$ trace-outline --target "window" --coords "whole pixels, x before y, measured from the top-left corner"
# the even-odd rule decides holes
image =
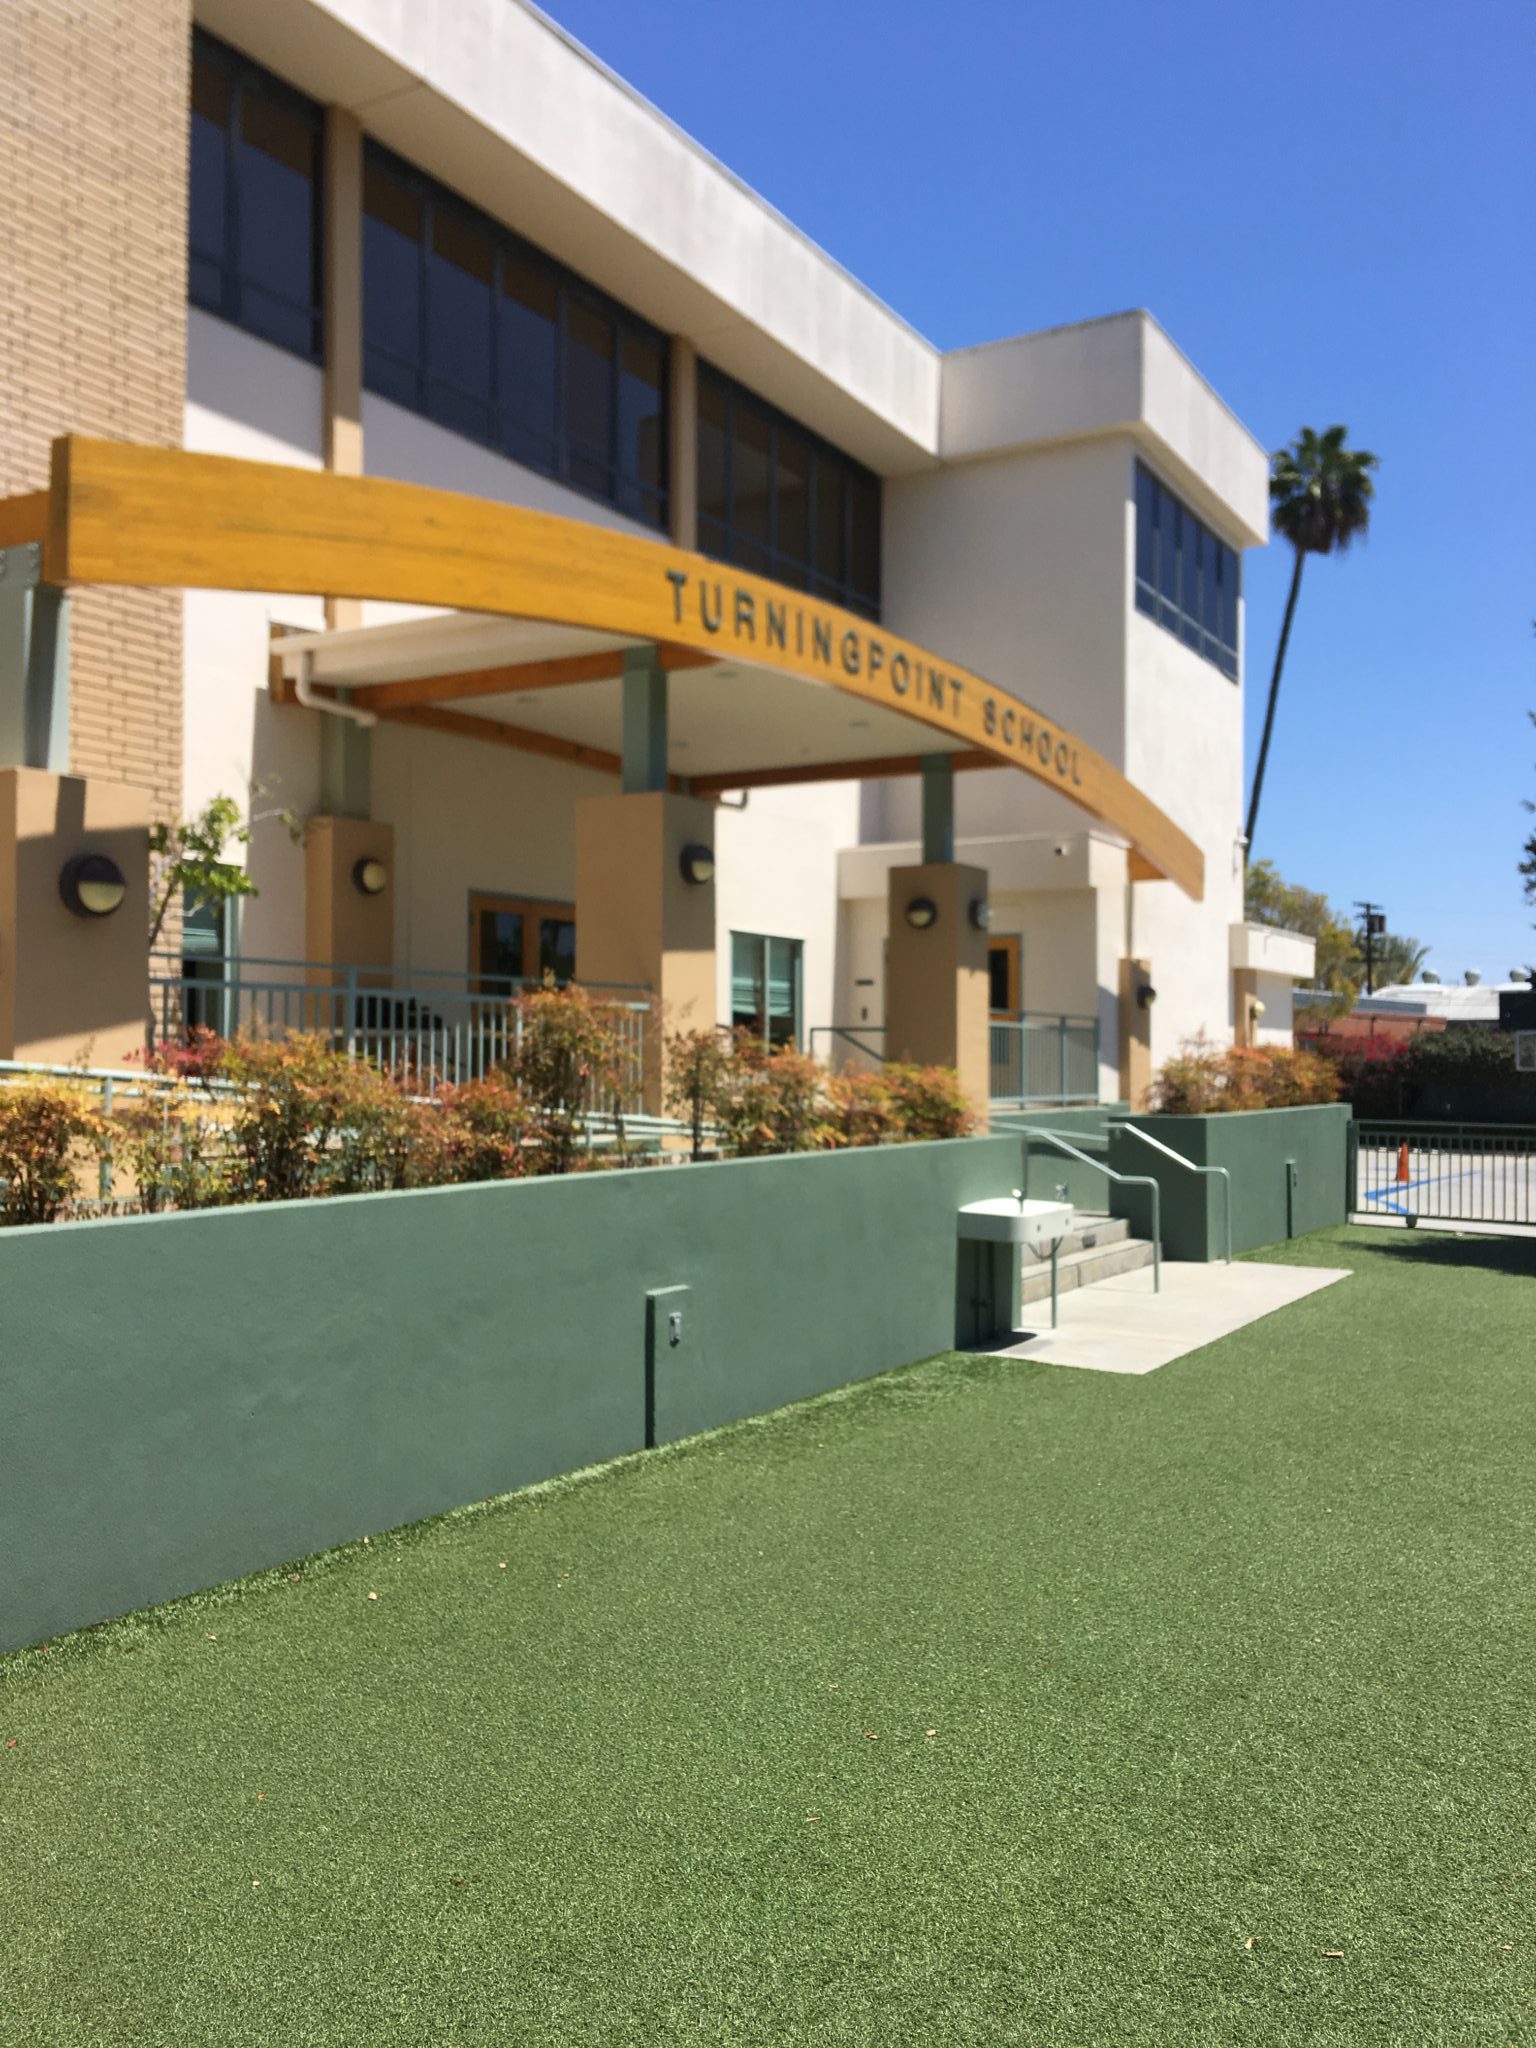
[[[235,949],[234,939],[237,899],[227,898],[212,903],[202,899],[191,889],[183,893],[181,964],[183,1023],[186,1029],[207,1028],[224,1037],[232,1029],[229,996],[229,960]]]
[[[1157,621],[1235,681],[1238,673],[1238,605],[1240,594],[1240,556],[1217,538],[1139,462],[1136,467],[1136,608]]]
[[[368,388],[661,530],[667,521],[667,345],[659,333],[548,257],[374,144],[365,153],[363,245],[364,380]]]
[[[300,355],[318,361],[321,349],[319,200],[322,118],[320,107],[200,30],[193,37],[189,214],[189,296],[192,303]]]
[[[826,598],[874,619],[880,615],[881,480],[713,369],[699,365],[697,440],[699,548],[707,555]]]
[[[471,896],[470,914],[472,970],[481,978],[482,992],[502,994],[508,981],[538,982],[550,974],[562,985],[573,979],[575,968],[575,919],[570,905],[478,895]]]
[[[800,1044],[802,1029],[801,1001],[803,941],[741,933],[731,934],[732,957],[732,1025],[759,1034],[773,1047]]]

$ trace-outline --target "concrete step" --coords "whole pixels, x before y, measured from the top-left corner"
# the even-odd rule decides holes
[[[1126,1219],[1091,1212],[1077,1211],[1074,1230],[1064,1238],[1059,1249],[1062,1259],[1082,1251],[1123,1243],[1130,1238],[1130,1225]],[[1027,1274],[1036,1265],[1049,1269],[1049,1250],[1038,1254],[1026,1245],[1022,1254],[1024,1270]]]
[[[1150,1241],[1121,1236],[1108,1244],[1099,1244],[1059,1257],[1059,1290],[1061,1294],[1149,1266],[1153,1261],[1153,1248]],[[1051,1283],[1048,1257],[1043,1264],[1034,1263],[1024,1268],[1021,1285],[1021,1305],[1027,1305],[1049,1299]]]

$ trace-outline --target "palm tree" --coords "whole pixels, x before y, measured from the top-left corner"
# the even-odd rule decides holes
[[[1290,542],[1294,551],[1293,573],[1268,695],[1267,709],[1246,824],[1247,851],[1251,856],[1281,677],[1306,554],[1342,553],[1354,538],[1367,533],[1374,488],[1370,475],[1379,465],[1375,454],[1345,447],[1346,427],[1334,424],[1321,435],[1306,427],[1292,444],[1272,455],[1270,486],[1272,528]]]

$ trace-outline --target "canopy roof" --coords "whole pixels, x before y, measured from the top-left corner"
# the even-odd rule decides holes
[[[923,755],[948,754],[958,767],[1010,766],[1055,789],[1128,840],[1133,879],[1168,876],[1196,899],[1203,893],[1203,855],[1189,837],[1102,755],[1009,690],[837,606],[665,543],[517,507],[410,484],[67,436],[55,443],[49,492],[0,502],[0,543],[41,540],[43,581],[296,592],[441,608],[448,616],[284,640],[282,662],[307,663],[311,684],[351,689],[354,702],[381,714],[616,769],[625,648],[651,647],[670,674],[670,769],[701,793],[759,783],[914,771]]]

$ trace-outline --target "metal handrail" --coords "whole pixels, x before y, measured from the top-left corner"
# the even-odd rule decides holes
[[[884,1035],[886,1029],[884,1025],[864,1025],[846,1026],[834,1024],[823,1026],[811,1027],[808,1034],[808,1049],[814,1058],[817,1052],[816,1041],[819,1034],[833,1039],[842,1038],[857,1051],[878,1062],[885,1063],[887,1055],[873,1047],[863,1044],[855,1034],[860,1032],[870,1035]]]
[[[1232,1198],[1231,1178],[1229,1170],[1224,1167],[1198,1164],[1179,1154],[1162,1141],[1129,1122],[1115,1126],[1141,1139],[1172,1161],[1197,1174],[1220,1176],[1224,1190],[1225,1244],[1225,1262],[1229,1264],[1233,1261]]]
[[[367,993],[403,992],[423,983],[457,984],[460,994],[512,996],[528,991],[538,992],[544,985],[543,977],[502,975],[466,969],[438,969],[248,954],[217,953],[197,954],[161,947],[149,954],[152,969],[155,962],[171,963],[167,969],[153,979],[178,981],[184,978],[183,962],[193,960],[201,965],[221,967],[244,982],[247,968],[280,968],[301,976],[324,972],[338,983],[349,983],[360,977],[382,977],[390,986],[369,987]],[[648,984],[592,983],[578,980],[576,984],[594,993],[643,999],[654,994]]]
[[[1152,1234],[1154,1293],[1160,1293],[1161,1258],[1160,1185],[1152,1176],[1125,1175],[1082,1152],[1054,1132],[1041,1127],[1009,1125],[1005,1127],[1012,1133],[1022,1136],[1026,1140],[1024,1181],[1027,1187],[1027,1141],[1033,1138],[1047,1141],[1079,1162],[1120,1185],[1144,1185],[1152,1189]]]

